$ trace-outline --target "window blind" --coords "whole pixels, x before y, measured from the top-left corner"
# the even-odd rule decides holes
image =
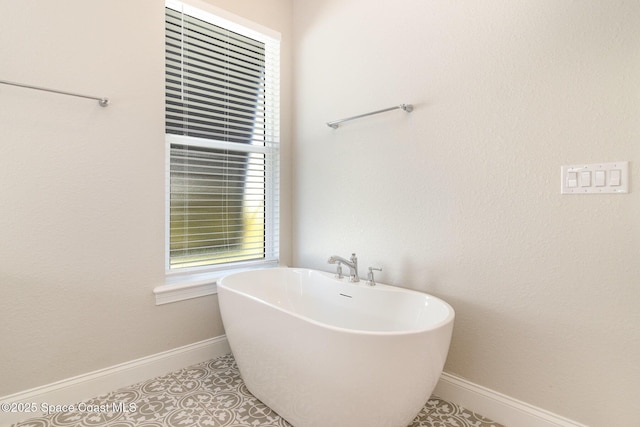
[[[167,262],[169,269],[227,267],[236,263],[257,263],[278,261],[278,218],[279,94],[279,42],[205,12],[180,3],[166,2],[166,136],[168,164],[168,239]]]

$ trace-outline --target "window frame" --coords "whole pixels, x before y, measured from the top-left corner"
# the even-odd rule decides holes
[[[277,96],[273,100],[270,96],[264,108],[269,110],[265,118],[265,136],[265,147],[214,140],[206,140],[195,137],[165,133],[165,277],[165,285],[155,289],[157,305],[159,294],[165,295],[168,290],[167,286],[176,289],[189,288],[190,282],[193,287],[202,289],[205,294],[215,293],[215,280],[223,275],[233,271],[277,266],[279,262],[279,151],[280,138],[279,119],[279,66],[280,58],[279,54],[280,34],[240,17],[234,15],[203,2],[192,0],[188,2],[173,0],[165,0],[165,6],[202,20],[261,42],[265,44],[265,49],[272,49],[266,55],[277,55],[271,70],[274,74]],[[170,173],[171,155],[171,144],[186,144],[192,146],[199,146],[237,151],[263,153],[267,157],[265,166],[272,170],[265,174],[265,200],[269,202],[269,208],[265,207],[264,229],[264,258],[254,260],[233,262],[194,267],[171,268],[170,239],[171,177]]]

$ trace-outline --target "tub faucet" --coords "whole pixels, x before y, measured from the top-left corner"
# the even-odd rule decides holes
[[[328,259],[328,263],[331,264],[340,263],[345,265],[349,268],[350,272],[349,281],[352,282],[359,282],[358,271],[358,263],[357,258],[355,253],[352,254],[349,260],[348,260],[339,256],[332,256]]]

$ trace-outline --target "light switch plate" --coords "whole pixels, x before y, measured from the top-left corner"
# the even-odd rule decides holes
[[[624,194],[629,192],[629,161],[621,162],[572,165],[561,166],[561,194]],[[579,182],[575,182],[577,178]]]

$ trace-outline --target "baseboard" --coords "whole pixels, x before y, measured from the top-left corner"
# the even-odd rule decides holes
[[[434,394],[445,400],[449,401],[493,420],[508,427],[589,427],[584,425],[494,391],[478,385],[454,375],[444,372],[441,377],[435,389]]]
[[[39,407],[42,402],[51,405],[76,403],[124,387],[229,353],[230,349],[225,335],[213,338],[78,376],[10,395],[0,397],[0,403],[36,403]],[[480,414],[508,427],[589,427],[584,425],[504,395],[446,372],[442,375],[434,392],[437,396]],[[13,413],[0,411],[0,426],[6,426],[40,414]]]
[[[110,367],[10,395],[0,397],[0,403],[4,404],[19,403],[36,403],[38,408],[43,402],[50,405],[73,404],[149,379],[195,364],[221,356],[231,352],[225,335],[213,338]],[[39,415],[39,413],[21,413],[0,411],[0,427]]]

